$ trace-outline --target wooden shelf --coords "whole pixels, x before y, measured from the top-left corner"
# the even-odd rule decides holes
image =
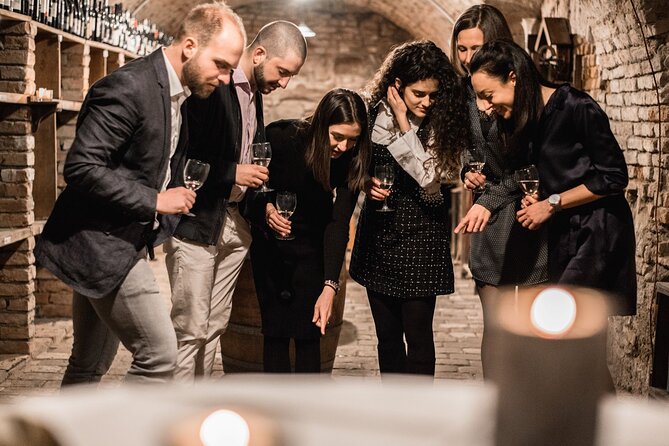
[[[82,105],[82,101],[76,101],[60,99],[58,100],[59,106],[57,110],[59,112],[79,112]]]
[[[40,220],[35,222],[32,226],[23,228],[13,229],[12,228],[6,229],[0,229],[0,248],[23,240],[29,237],[39,235],[42,231],[46,222],[45,220]]]
[[[15,21],[20,21],[24,22],[31,21],[31,17],[21,14],[3,9],[0,9],[0,18],[4,18]]]
[[[112,52],[124,54],[127,58],[132,59],[138,57],[138,55],[122,48],[111,45],[105,43],[87,39],[81,37],[47,25],[37,21],[33,21],[32,17],[2,9],[0,9],[0,19],[4,18],[9,20],[34,23],[38,31],[38,34],[46,34],[58,36],[61,36],[63,41],[82,44]]]
[[[0,92],[0,103],[13,104],[27,104],[28,100],[27,101],[28,96],[23,94],[9,93]]]

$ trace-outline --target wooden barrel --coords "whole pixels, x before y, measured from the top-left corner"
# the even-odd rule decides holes
[[[225,373],[248,372],[263,372],[263,336],[261,332],[261,322],[260,311],[255,289],[250,259],[247,257],[243,265],[238,282],[233,295],[230,321],[225,334],[221,336],[221,350],[224,369]],[[321,371],[327,373],[332,371],[343,320],[343,314],[345,303],[346,285],[346,273],[343,266],[340,276],[341,289],[334,301],[332,318],[325,335],[321,337],[320,343],[321,353]],[[291,357],[291,363],[294,368],[294,348],[291,341],[290,353]]]

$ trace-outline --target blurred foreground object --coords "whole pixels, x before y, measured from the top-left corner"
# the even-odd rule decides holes
[[[607,389],[606,341],[608,308],[606,296],[598,291],[582,288],[549,286],[520,289],[510,288],[501,291],[496,309],[498,317],[493,333],[495,355],[491,358],[490,378],[499,388],[497,446],[564,446],[594,446],[598,404]]]
[[[176,443],[178,426],[181,422],[190,426],[190,434],[197,433],[205,417],[217,409],[230,409],[241,415],[249,425],[250,445],[313,446],[373,445],[394,446],[492,446],[495,420],[495,389],[487,386],[457,382],[434,382],[430,379],[412,379],[400,377],[387,383],[365,379],[343,378],[339,381],[320,376],[276,376],[239,374],[227,376],[219,382],[203,382],[192,387],[162,385],[146,387],[124,386],[114,389],[73,388],[56,396],[26,400],[16,405],[2,408],[0,415],[28,416],[44,424],[64,446],[184,446],[197,443]],[[253,432],[264,432],[279,443],[254,443]]]

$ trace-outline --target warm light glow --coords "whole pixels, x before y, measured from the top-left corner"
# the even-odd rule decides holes
[[[200,429],[200,439],[204,446],[247,446],[249,443],[250,433],[248,424],[240,415],[235,412],[228,410],[217,410],[208,416],[203,422]]]
[[[534,327],[543,335],[549,337],[555,337],[566,333],[573,325],[576,315],[576,303],[574,298],[570,293],[563,289],[557,288],[547,288],[538,294],[534,300],[531,307],[531,321]]]

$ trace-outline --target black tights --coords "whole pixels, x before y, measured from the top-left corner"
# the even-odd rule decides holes
[[[264,336],[264,348],[263,352],[264,368],[264,373],[292,373],[289,354],[290,338]],[[294,339],[295,349],[295,373],[320,373],[320,339]]]
[[[435,350],[432,326],[434,312],[436,301],[436,296],[432,296],[420,298],[397,298],[372,291],[368,289],[367,292],[374,321],[378,340],[378,358],[381,373],[401,373],[430,375],[434,376],[435,368]],[[406,346],[404,341],[406,336]]]

